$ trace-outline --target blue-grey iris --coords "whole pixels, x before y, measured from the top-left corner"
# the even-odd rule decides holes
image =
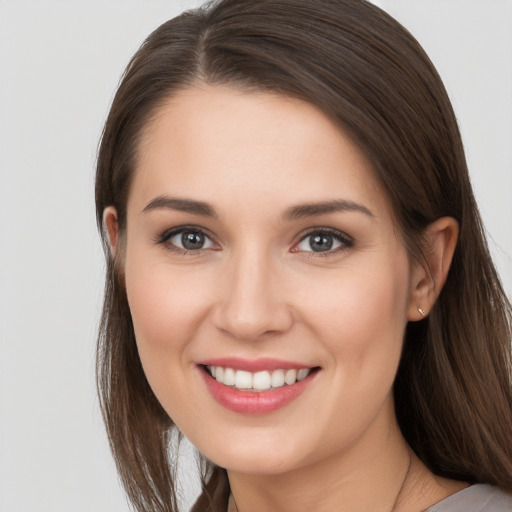
[[[322,252],[327,251],[331,249],[333,245],[333,237],[329,235],[318,235],[310,236],[310,245],[311,249],[315,252]]]
[[[188,250],[197,250],[201,249],[204,245],[205,241],[205,237],[202,233],[194,232],[184,232],[181,237],[181,242],[184,248]]]

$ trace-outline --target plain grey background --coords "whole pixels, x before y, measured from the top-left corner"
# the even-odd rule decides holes
[[[111,460],[95,396],[93,359],[96,329],[101,305],[103,260],[94,220],[93,185],[95,154],[101,128],[121,72],[145,36],[165,20],[201,2],[193,0],[57,1],[0,0],[0,512],[119,512],[128,510]],[[476,194],[491,237],[491,246],[508,292],[512,295],[512,67],[512,0],[379,0],[379,4],[405,24],[424,46],[444,79],[459,117]],[[189,497],[194,491],[190,466],[185,464],[185,484]]]

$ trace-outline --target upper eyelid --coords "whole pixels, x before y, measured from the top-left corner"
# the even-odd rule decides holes
[[[295,242],[290,250],[293,253],[301,253],[305,256],[314,258],[334,256],[343,252],[353,247],[355,242],[355,240],[349,235],[338,229],[327,227],[316,227],[314,228],[310,228],[306,233],[301,235],[297,242]],[[337,239],[340,244],[340,246],[336,248],[318,252],[298,249],[298,245],[311,236],[318,233],[323,234],[327,234]]]
[[[217,251],[219,247],[219,243],[217,242],[215,237],[210,235],[207,229],[194,225],[187,226],[179,226],[165,230],[164,232],[154,238],[154,244],[162,246],[171,252],[183,255],[190,254],[206,254],[212,250]],[[210,240],[213,246],[214,247],[204,247],[197,249],[187,249],[169,241],[174,237],[179,235],[179,234],[187,231],[192,232],[200,233]]]
[[[313,227],[298,235],[298,241],[302,241],[303,239],[316,233],[326,233],[331,235],[336,236],[345,241],[353,243],[354,241],[353,237],[342,231],[338,229],[329,227]]]
[[[164,231],[159,235],[156,238],[157,241],[165,241],[174,236],[185,231],[198,232],[203,234],[209,238],[213,241],[216,241],[216,237],[207,229],[196,225],[185,225],[183,226],[176,226],[178,227],[168,229]]]

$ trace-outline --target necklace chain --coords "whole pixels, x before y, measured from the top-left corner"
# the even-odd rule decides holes
[[[392,507],[390,512],[396,512],[398,504],[407,481],[409,476],[412,464],[412,457],[409,453],[409,462],[408,467],[403,480],[399,489]],[[234,512],[239,512],[239,510],[233,495],[231,495],[231,499],[234,506]],[[228,512],[232,512],[229,509]]]
[[[409,451],[409,462],[407,470],[396,497],[391,512],[396,512],[397,507],[406,483],[408,479],[412,464],[412,457]]]

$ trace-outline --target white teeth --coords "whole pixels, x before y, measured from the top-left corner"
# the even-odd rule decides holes
[[[289,370],[287,370],[285,376],[285,383],[289,385],[295,383],[297,376],[297,370],[291,369]]]
[[[239,370],[237,371],[236,372],[235,383],[235,387],[239,389],[248,389],[252,388],[253,382],[252,383],[253,377],[252,373],[245,371]]]
[[[228,386],[235,385],[236,379],[236,375],[235,371],[231,368],[226,368],[224,372],[224,379],[223,383]]]
[[[304,369],[300,369],[297,374],[297,380],[300,381],[307,377],[307,376],[309,373],[309,369],[308,369],[302,368]]]
[[[268,390],[271,386],[271,379],[269,371],[261,371],[263,372],[258,372],[254,374],[253,379],[253,383],[252,387],[257,390]]]
[[[276,370],[272,372],[271,379],[271,386],[274,387],[280,387],[284,385],[285,383],[285,374],[284,370]]]
[[[217,366],[208,366],[207,368],[211,375],[219,382],[228,386],[233,386],[240,390],[249,390],[262,391],[281,387],[285,385],[291,385],[306,378],[311,372],[311,368],[293,369],[286,370],[280,369],[272,371],[263,371],[252,373],[247,371],[239,370]]]

